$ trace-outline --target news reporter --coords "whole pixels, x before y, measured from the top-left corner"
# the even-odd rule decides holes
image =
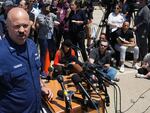
[[[28,37],[30,30],[30,23],[29,16],[25,10],[21,8],[12,8],[8,13],[8,15],[6,21],[7,31],[8,31],[4,38],[0,38],[0,92],[0,113],[40,113],[41,103],[41,89],[45,95],[46,93],[48,97],[50,100],[53,96],[53,95],[50,89],[46,88],[43,83],[40,83],[40,72],[39,70],[40,66],[40,62],[36,47],[33,41],[28,38]]]

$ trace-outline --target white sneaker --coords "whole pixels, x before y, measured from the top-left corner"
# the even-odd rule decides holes
[[[140,67],[138,64],[136,64],[132,66],[133,68],[138,70]]]
[[[135,76],[137,78],[144,78],[145,76],[145,75],[137,73]]]
[[[122,73],[125,71],[124,66],[125,65],[121,65],[120,70],[118,70]]]

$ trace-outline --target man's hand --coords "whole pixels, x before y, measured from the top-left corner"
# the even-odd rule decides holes
[[[41,89],[42,92],[46,97],[47,95],[46,99],[47,97],[49,101],[52,101],[53,97],[53,94],[51,90],[47,87],[46,86],[44,82],[40,79]]]
[[[104,64],[103,68],[104,67],[106,69],[108,69],[110,66],[110,64]]]
[[[134,25],[133,30],[136,31],[137,29],[136,25],[135,27]]]
[[[46,96],[47,96],[48,100],[51,101],[52,101],[53,97],[53,93],[52,92],[48,87],[44,86],[41,88],[43,94]]]

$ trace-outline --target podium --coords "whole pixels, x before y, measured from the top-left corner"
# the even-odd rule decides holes
[[[65,101],[61,98],[57,96],[57,94],[58,90],[62,90],[61,86],[60,85],[57,80],[50,80],[50,82],[46,83],[48,82],[44,81],[46,86],[51,89],[52,93],[53,91],[54,96],[53,100],[50,102],[45,98],[47,97],[42,98],[44,102],[45,103],[46,103],[48,109],[53,113],[65,113],[65,107],[66,109]],[[82,113],[84,112],[83,105],[82,106],[81,102],[83,99],[80,93],[78,91],[76,94],[76,90],[77,91],[75,86],[72,81],[71,82],[70,76],[64,76],[64,84],[66,89],[69,90],[73,91],[75,92],[74,96],[78,98],[78,100],[72,99],[71,105],[72,109],[71,108],[70,113]],[[98,95],[97,96],[95,92],[91,92],[91,99],[92,99],[96,100],[99,104],[99,107],[98,108],[100,113],[104,113],[105,111],[105,107],[104,96],[103,94],[100,98]],[[94,109],[92,109],[88,107],[87,108],[88,113],[96,113],[98,112]]]

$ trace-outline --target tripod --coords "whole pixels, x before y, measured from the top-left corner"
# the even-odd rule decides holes
[[[99,35],[100,34],[103,32],[104,32],[104,28],[106,28],[105,34],[106,33],[107,35],[107,28],[108,30],[107,21],[109,15],[112,11],[115,5],[119,3],[119,0],[110,0],[110,2],[106,1],[109,3],[103,3],[104,1],[102,3],[102,0],[100,0],[99,5],[100,10],[102,11],[103,15],[99,23],[96,35],[96,39]],[[104,8],[105,9],[102,8],[103,6]]]
[[[100,21],[98,25],[98,28],[96,34],[96,38],[94,39],[97,39],[99,35],[103,32],[104,32],[104,30],[107,26],[107,18],[108,12],[106,8],[104,9],[106,10],[103,9],[101,5],[99,5],[100,9],[101,10],[103,14],[102,15],[102,19],[101,17]]]

